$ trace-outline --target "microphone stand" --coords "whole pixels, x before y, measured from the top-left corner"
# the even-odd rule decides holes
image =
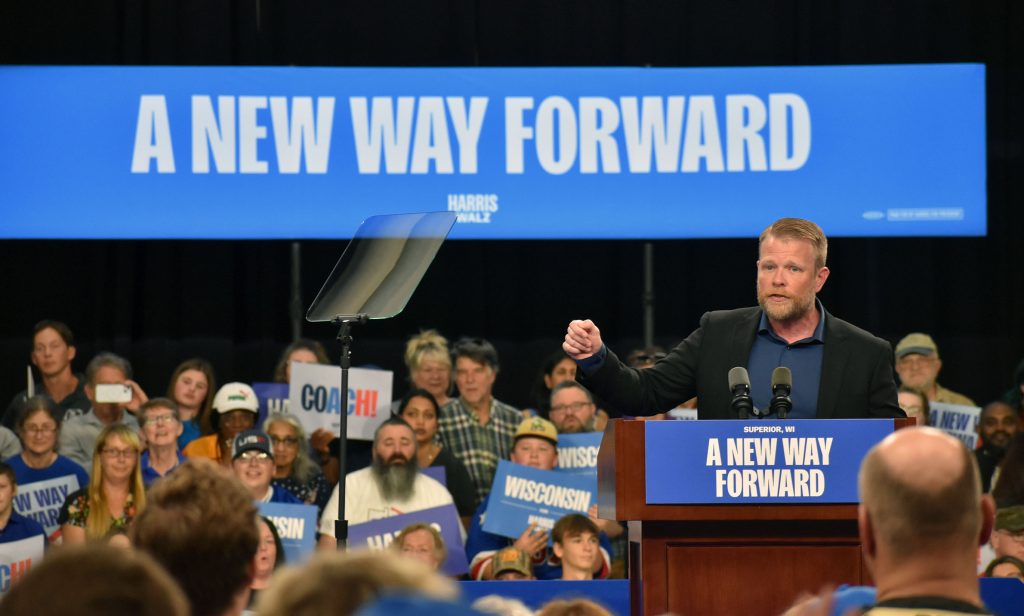
[[[348,521],[345,515],[346,488],[345,473],[347,457],[348,390],[349,370],[351,363],[351,346],[353,339],[351,332],[352,326],[356,324],[365,324],[369,317],[365,314],[358,314],[353,316],[336,317],[332,322],[340,327],[337,339],[342,348],[340,361],[341,377],[339,401],[340,405],[339,448],[339,459],[340,477],[338,487],[339,492],[338,509],[338,517],[335,523],[335,537],[337,541],[337,546],[340,551],[345,551],[347,547],[348,529]]]

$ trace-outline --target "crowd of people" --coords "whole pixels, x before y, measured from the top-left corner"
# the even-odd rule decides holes
[[[146,607],[134,613],[219,614],[257,607],[260,613],[312,613],[317,605],[351,605],[351,611],[375,598],[384,586],[420,590],[424,601],[452,599],[451,587],[439,577],[426,584],[422,567],[438,574],[452,551],[434,525],[417,521],[398,533],[386,554],[337,556],[336,524],[341,503],[349,525],[451,505],[457,514],[471,580],[595,579],[625,576],[625,537],[621,523],[600,519],[596,508],[564,516],[551,525],[528,524],[517,537],[500,536],[483,529],[491,491],[500,460],[549,472],[557,468],[560,435],[602,431],[613,411],[576,380],[577,363],[559,350],[542,364],[526,410],[493,397],[501,366],[494,346],[482,338],[464,338],[452,344],[433,329],[411,336],[404,356],[409,382],[361,456],[358,446],[344,465],[338,459],[339,441],[327,430],[308,432],[297,416],[273,412],[258,426],[259,398],[250,383],[230,382],[218,386],[214,366],[200,358],[186,359],[171,373],[164,396],[151,398],[134,378],[129,360],[104,351],[89,359],[82,374],[73,370],[77,350],[71,328],[58,321],[42,321],[35,327],[30,358],[40,377],[32,389],[15,395],[0,423],[0,544],[42,535],[47,556],[3,601],[10,604],[37,596],[45,575],[55,576],[90,557],[102,568],[117,560],[127,579],[146,579],[117,601]],[[978,448],[971,453],[980,472],[978,494],[991,493],[994,525],[981,565],[982,575],[1024,577],[1024,433],[1021,416],[1024,369],[1018,369],[1012,391],[992,399],[979,411]],[[937,383],[942,364],[933,338],[914,332],[896,344],[894,366],[901,382],[899,404],[906,414],[927,425],[930,406],[937,402],[975,407],[974,401]],[[280,535],[271,518],[257,516],[259,503],[309,504],[316,507],[319,555],[298,572],[278,573],[285,557]],[[52,533],[14,507],[18,487],[57,479],[67,488]],[[292,362],[330,363],[322,344],[302,339],[284,350],[272,379],[288,383]],[[670,355],[657,348],[632,353],[626,362],[641,371]],[[359,588],[343,598],[342,579]],[[107,547],[131,546],[131,559]],[[433,478],[431,467],[443,469],[443,481]],[[699,409],[699,398],[679,405]],[[340,584],[310,583],[335,578]]]

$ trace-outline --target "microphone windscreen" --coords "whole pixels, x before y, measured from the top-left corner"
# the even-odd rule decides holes
[[[743,367],[733,367],[728,374],[728,382],[730,390],[734,390],[737,386],[742,385],[746,386],[749,390],[750,382],[747,370]]]
[[[792,374],[790,368],[781,365],[773,370],[771,378],[771,385],[773,389],[780,385],[792,388]]]

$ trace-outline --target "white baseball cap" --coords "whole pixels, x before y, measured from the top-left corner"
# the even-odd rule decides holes
[[[213,400],[213,409],[222,414],[237,410],[245,410],[254,413],[258,413],[259,402],[254,390],[247,384],[239,382],[232,382],[224,385],[219,389]]]

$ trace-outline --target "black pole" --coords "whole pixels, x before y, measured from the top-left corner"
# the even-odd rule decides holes
[[[345,487],[347,456],[348,390],[348,372],[351,365],[351,345],[352,341],[351,328],[353,324],[365,324],[368,318],[366,314],[360,314],[353,317],[338,317],[333,321],[340,327],[337,339],[342,348],[340,361],[341,375],[340,403],[339,450],[339,483],[338,518],[335,524],[335,536],[338,549],[343,551],[347,548],[348,526],[345,509],[346,492]]]

